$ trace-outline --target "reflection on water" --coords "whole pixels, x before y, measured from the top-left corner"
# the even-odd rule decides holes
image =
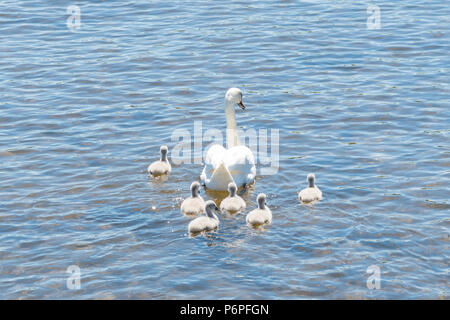
[[[2,41],[0,53],[0,162],[0,298],[97,298],[101,299],[208,298],[272,299],[327,298],[448,298],[449,192],[449,85],[448,76],[449,28],[445,2],[417,0],[406,3],[376,1],[381,10],[381,29],[367,30],[367,4],[353,1],[276,1],[211,3],[120,1],[110,2],[81,2],[81,28],[74,33],[67,28],[66,2],[34,3],[27,1],[5,1],[0,4]],[[243,196],[248,209],[232,217],[223,215],[217,232],[189,239],[187,227],[190,219],[180,214],[180,203],[189,193],[189,185],[200,177],[202,164],[173,164],[170,177],[157,181],[148,177],[146,167],[159,157],[159,147],[165,143],[171,151],[177,142],[170,139],[174,129],[187,129],[193,137],[193,121],[202,121],[204,129],[225,129],[223,95],[232,85],[242,88],[247,109],[236,113],[238,126],[244,129],[280,129],[280,168],[276,175],[260,176]],[[263,231],[249,228],[245,222],[246,213],[255,208],[257,193],[266,193],[274,222]],[[319,176],[324,199],[310,207],[299,203],[297,196],[309,171]],[[71,291],[66,285],[68,266],[80,267],[81,289]],[[368,266],[380,267],[381,289],[367,289]],[[218,205],[227,194],[205,193],[204,199],[214,199]]]

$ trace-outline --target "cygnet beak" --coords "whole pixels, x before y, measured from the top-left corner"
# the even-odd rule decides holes
[[[241,100],[238,104],[241,109],[244,110],[245,110],[245,106]]]

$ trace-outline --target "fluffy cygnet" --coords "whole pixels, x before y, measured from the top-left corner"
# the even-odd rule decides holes
[[[266,195],[262,193],[257,196],[257,198],[258,208],[253,210],[247,215],[246,220],[249,225],[256,226],[267,224],[270,224],[272,220],[272,215],[271,211],[266,205]]]
[[[167,146],[161,146],[160,150],[161,156],[160,160],[156,161],[149,165],[148,169],[148,173],[152,175],[158,176],[159,175],[169,174],[171,171],[171,166],[167,158],[168,150]]]
[[[322,198],[322,193],[319,188],[315,185],[315,176],[313,173],[309,173],[307,177],[307,181],[309,182],[309,187],[304,189],[298,193],[298,199],[302,202],[306,203],[321,200]]]
[[[213,200],[208,200],[205,205],[206,216],[198,217],[190,222],[188,226],[189,233],[196,233],[204,231],[209,231],[213,230],[217,228],[219,224],[219,220],[215,212],[220,212],[218,207],[216,205]]]
[[[205,203],[202,197],[199,195],[200,191],[200,184],[196,181],[191,184],[190,188],[191,192],[191,196],[187,198],[182,202],[181,207],[181,213],[185,215],[190,216],[201,214],[204,210],[205,206]]]
[[[229,196],[222,200],[220,207],[221,211],[227,211],[231,213],[234,213],[242,210],[246,208],[246,204],[244,200],[239,196],[236,194],[237,190],[237,186],[234,182],[230,182],[228,186]]]

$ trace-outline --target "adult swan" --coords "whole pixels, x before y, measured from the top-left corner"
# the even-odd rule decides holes
[[[235,104],[239,105],[243,109],[245,109],[242,99],[242,93],[240,89],[236,88],[230,88],[225,95],[225,110],[227,126],[227,149],[220,145],[216,144],[211,146],[207,153],[205,161],[205,166],[201,175],[201,179],[202,183],[206,188],[219,191],[226,191],[230,182],[234,182],[238,188],[249,184],[255,180],[256,170],[254,157],[251,151],[248,147],[241,145],[238,135],[235,116]]]

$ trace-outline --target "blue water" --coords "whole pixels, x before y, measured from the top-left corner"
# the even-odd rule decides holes
[[[447,1],[183,1],[0,1],[0,299],[107,299],[116,298],[151,299],[218,299],[229,298],[252,299],[342,299],[403,298],[449,299],[449,285],[450,69],[450,7]],[[274,223],[262,232],[245,226],[245,213],[234,217],[222,217],[218,232],[193,238],[187,236],[188,219],[180,214],[179,205],[202,170],[202,164],[174,164],[168,181],[155,181],[146,174],[147,165],[158,158],[159,145],[176,146],[171,137],[174,129],[186,129],[193,134],[195,120],[203,122],[203,129],[225,129],[223,98],[228,87],[241,87],[247,109],[236,113],[238,125],[245,129],[279,129],[280,168],[276,175],[260,176],[243,196],[249,209],[254,208],[257,193],[266,192]],[[325,198],[313,207],[298,204],[297,192],[306,186],[307,173],[314,172]],[[81,11],[80,29],[73,31],[66,25],[68,5],[78,5]],[[367,29],[367,5],[379,5],[381,21],[380,29]],[[380,289],[367,289],[367,268],[373,264],[380,268]],[[68,266],[79,266],[81,287],[77,290],[67,286]]]

